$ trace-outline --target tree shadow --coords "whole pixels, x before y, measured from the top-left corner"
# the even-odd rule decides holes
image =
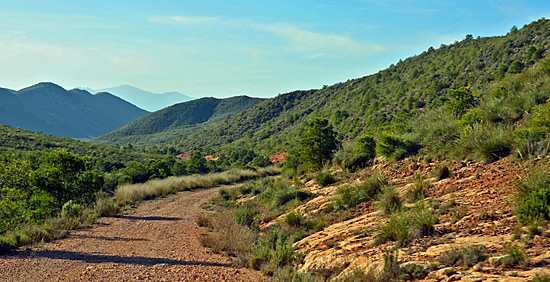
[[[227,263],[218,263],[195,261],[176,260],[165,258],[157,258],[138,256],[126,257],[122,256],[98,254],[52,250],[40,250],[38,251],[33,251],[32,256],[37,257],[77,261],[80,261],[88,263],[112,263],[127,264],[147,266],[151,266],[160,264],[171,265],[190,265],[203,266],[226,267],[231,267],[231,264]]]
[[[115,217],[118,218],[132,220],[136,220],[155,221],[175,221],[182,220],[182,218],[172,217],[160,217],[156,216],[142,217],[132,216],[120,215]]]

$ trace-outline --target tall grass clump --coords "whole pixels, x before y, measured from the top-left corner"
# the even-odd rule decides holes
[[[402,200],[397,190],[393,187],[385,187],[382,191],[378,196],[377,203],[376,201],[378,207],[384,215],[388,215],[399,211],[402,207]]]
[[[435,231],[434,225],[438,223],[438,218],[434,215],[432,211],[427,208],[424,202],[419,202],[410,210],[401,210],[390,215],[390,217],[380,227],[379,233],[375,236],[375,244],[382,244],[391,241],[396,241],[400,244],[404,244],[409,238],[417,238],[434,235]]]
[[[115,191],[115,195],[118,200],[122,202],[132,202],[160,197],[181,191],[204,188],[209,188],[221,184],[228,184],[240,181],[248,180],[270,175],[274,175],[280,173],[280,169],[271,167],[255,171],[249,170],[231,170],[219,173],[204,175],[196,175],[177,177],[172,177],[160,180],[153,180],[140,184],[125,184],[121,186]]]
[[[513,136],[511,126],[502,125],[490,126],[479,124],[474,124],[474,125],[466,127],[463,131],[459,141],[463,151],[463,154],[468,155],[485,162],[486,163],[491,163],[507,156],[512,152],[513,144]]]
[[[375,200],[382,189],[389,186],[389,184],[383,174],[379,172],[376,172],[366,180],[354,186],[346,185],[338,189],[336,194],[333,198],[331,204],[327,210],[328,211],[349,210],[361,203]]]
[[[431,185],[430,181],[425,179],[422,175],[418,174],[417,173],[414,177],[414,181],[412,185],[407,192],[406,191],[405,197],[410,203],[422,200],[425,198],[427,191],[431,186]]]
[[[446,111],[444,107],[440,107],[424,114],[415,119],[411,123],[415,131],[411,135],[411,139],[416,143],[421,145],[420,153],[424,155],[429,159],[443,159],[458,154],[456,144],[460,134],[459,127],[455,121],[455,117],[453,115]]]

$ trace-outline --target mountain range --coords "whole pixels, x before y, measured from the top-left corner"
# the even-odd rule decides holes
[[[124,100],[106,92],[101,92],[93,95],[86,91],[80,89],[66,90],[58,85],[51,83],[41,83],[17,91],[0,88],[0,123],[14,127],[41,132],[57,136],[79,139],[90,139],[105,134],[122,126],[148,113],[148,112],[135,106]]]
[[[128,85],[122,85],[115,87],[96,90],[85,87],[81,88],[93,94],[103,92],[108,92],[133,104],[142,109],[152,112],[156,111],[175,104],[195,99],[195,98],[187,96],[178,92],[167,92],[162,94],[158,94],[147,91]]]

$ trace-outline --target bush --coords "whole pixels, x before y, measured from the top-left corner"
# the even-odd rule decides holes
[[[94,211],[99,217],[103,216],[108,217],[112,217],[116,216],[119,212],[120,209],[117,203],[115,198],[101,198],[99,199],[98,199],[94,207]]]
[[[511,153],[513,141],[512,132],[510,127],[500,125],[495,127],[490,127],[483,125],[479,125],[475,125],[466,127],[461,136],[459,142],[461,144],[464,154],[473,156],[487,163],[491,163],[509,155]]]
[[[408,218],[408,214],[401,212],[390,215],[392,216],[381,226],[380,231],[375,238],[375,244],[379,245],[391,241],[396,241],[402,243],[411,237],[410,232],[410,222]]]
[[[532,173],[528,175],[525,179],[517,184],[515,188],[517,192],[518,201],[522,201],[531,195],[531,193],[541,190],[541,189],[550,188],[550,175],[547,171],[540,169],[542,170],[536,170]]]
[[[319,173],[317,181],[321,187],[325,187],[336,182],[336,179],[331,172],[327,170],[324,170]]]
[[[550,275],[545,273],[543,273],[545,274],[537,273],[533,280],[533,282],[550,282]]]
[[[516,209],[516,216],[519,223],[523,225],[527,225],[533,221],[543,218],[547,220],[550,219],[550,189],[547,188],[532,192]]]
[[[379,171],[370,177],[365,181],[353,187],[348,185],[341,187],[337,190],[337,194],[333,198],[329,210],[335,211],[351,209],[361,203],[369,201],[374,201],[383,188],[389,185],[384,176]]]
[[[466,247],[458,249],[454,248],[442,254],[438,259],[439,262],[446,266],[461,266],[465,269],[473,266],[478,263],[486,260],[487,256],[486,254],[488,251],[486,247],[482,245],[473,245]]]
[[[406,193],[405,195],[406,199],[410,202],[415,202],[424,199],[427,191],[431,186],[431,184],[429,180],[425,180],[420,174],[416,174],[414,178],[414,183]]]
[[[236,223],[245,226],[250,227],[254,221],[254,217],[256,216],[257,212],[250,208],[246,206],[242,207],[240,207],[235,210],[235,217]]]
[[[302,225],[304,221],[304,217],[302,215],[295,211],[291,211],[293,212],[288,213],[285,218],[285,222],[288,226],[297,227]]]
[[[483,120],[483,112],[482,110],[478,108],[474,108],[463,114],[461,118],[456,122],[459,128],[461,129],[472,125],[481,123]]]
[[[84,209],[84,207],[79,204],[75,203],[71,200],[70,200],[63,205],[61,212],[61,217],[68,218],[80,218]]]
[[[395,159],[399,160],[406,157],[406,156],[413,155],[417,152],[418,146],[411,141],[400,137],[392,136],[384,133],[379,136],[378,142],[376,144],[376,153],[382,156],[387,157],[391,157]]]
[[[375,244],[381,244],[390,241],[396,241],[401,244],[410,238],[415,238],[432,235],[435,231],[434,225],[438,222],[438,218],[430,211],[426,208],[423,202],[418,204],[411,210],[406,212],[402,211],[392,214],[389,219],[381,226],[380,230],[375,239]]]
[[[392,187],[385,187],[382,191],[378,196],[377,204],[378,208],[382,211],[383,214],[387,215],[391,214],[400,210],[402,206],[402,201],[397,191]]]
[[[518,245],[514,243],[510,243],[505,246],[505,256],[499,260],[497,264],[501,265],[504,267],[513,267],[526,268],[528,264],[525,258],[524,252],[523,252],[522,248]]]

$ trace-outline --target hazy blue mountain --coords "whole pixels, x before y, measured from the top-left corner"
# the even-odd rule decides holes
[[[175,104],[195,99],[195,98],[187,96],[178,92],[169,92],[161,94],[158,94],[147,91],[128,85],[122,85],[116,87],[94,90],[87,88],[81,88],[93,93],[104,92],[108,92],[129,102],[139,107],[148,111],[153,112]]]
[[[120,127],[148,113],[148,112],[137,107],[109,93],[100,93],[93,95],[84,90],[76,89],[68,91],[53,83],[40,83],[33,86],[16,91],[5,89],[0,89],[0,123],[14,127],[35,131],[40,131],[51,135],[81,139],[89,139],[102,135]]]

